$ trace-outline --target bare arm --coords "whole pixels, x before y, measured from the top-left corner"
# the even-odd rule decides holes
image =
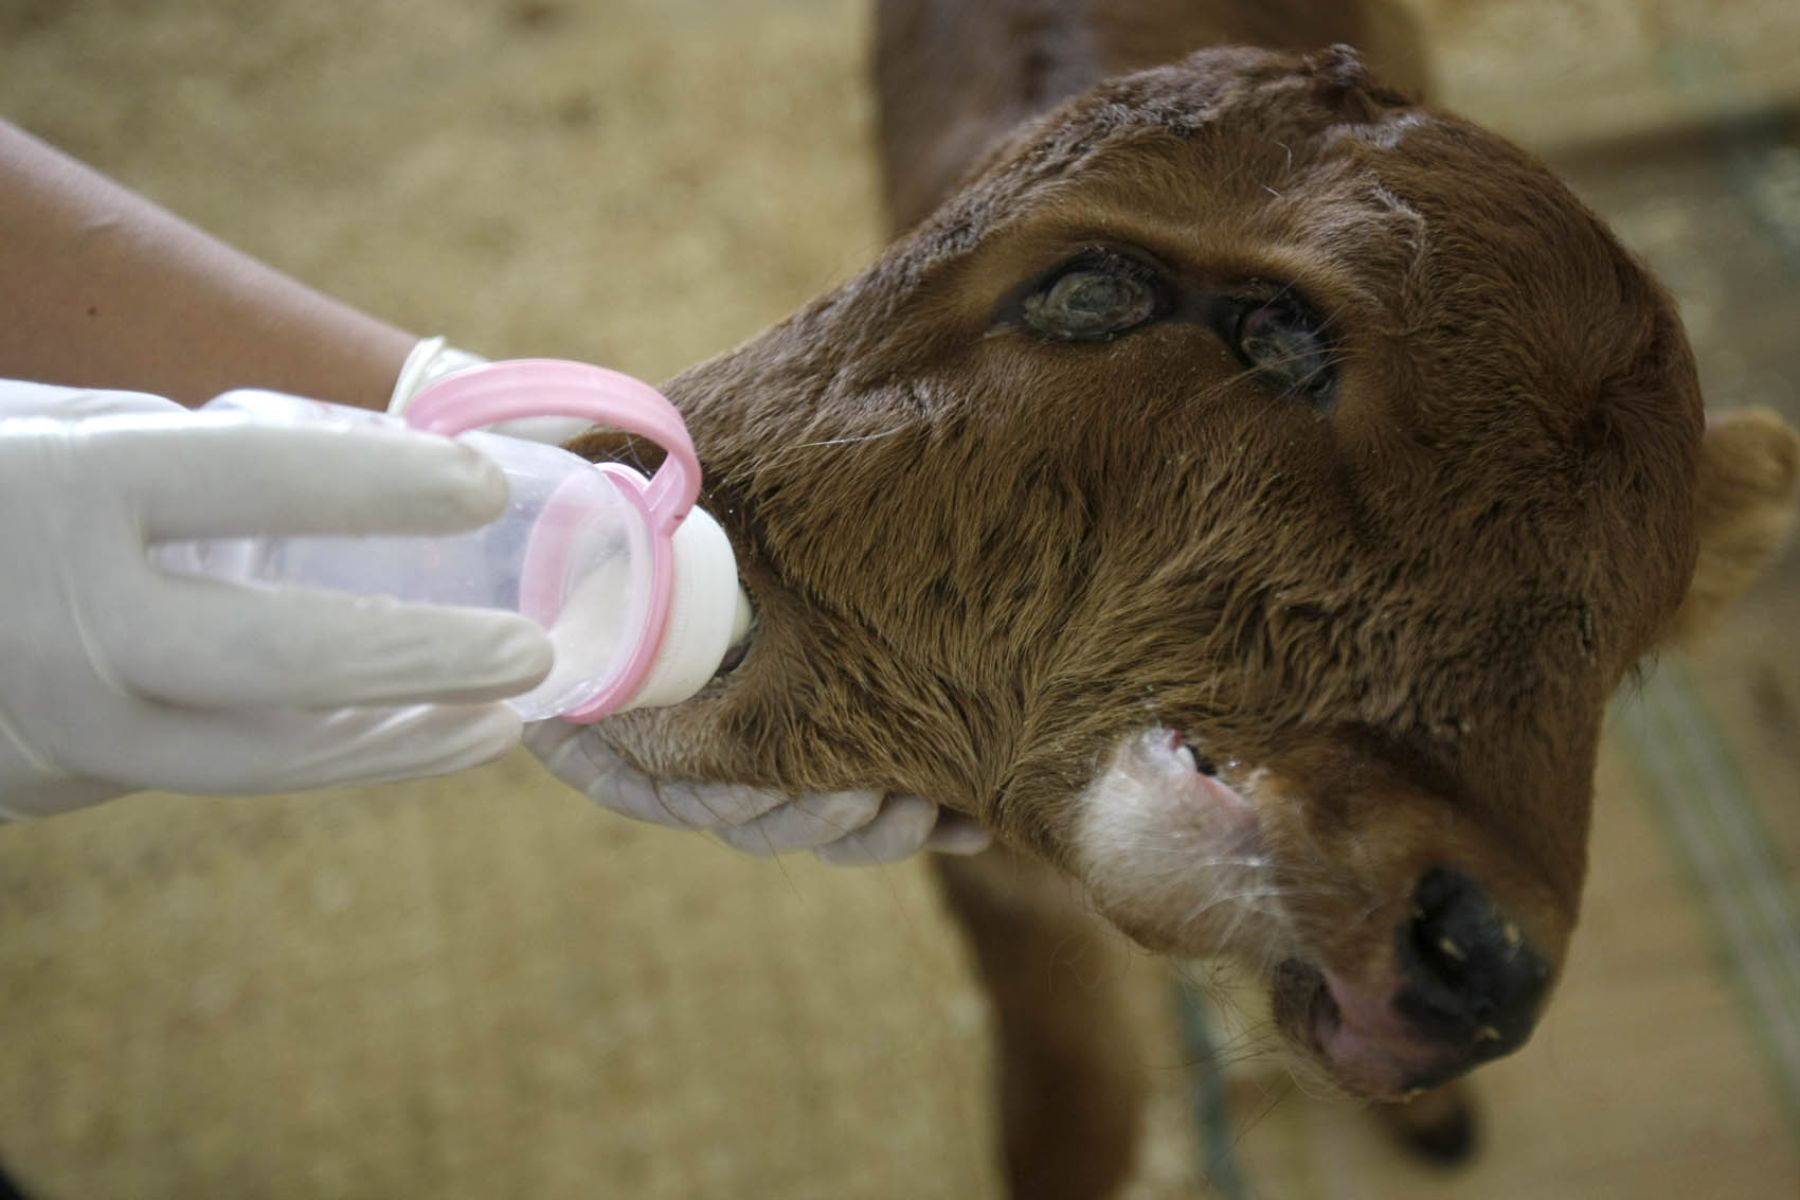
[[[4,121],[0,122],[0,377],[152,392],[192,406],[234,387],[257,386],[372,408],[382,408],[416,337],[328,298],[219,241]]]

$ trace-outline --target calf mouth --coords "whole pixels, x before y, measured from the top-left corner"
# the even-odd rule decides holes
[[[749,653],[754,642],[757,631],[757,619],[755,605],[752,599],[750,621],[743,634],[728,647],[713,675],[714,680],[723,679],[731,675],[743,664]]]
[[[1421,1053],[1411,1062],[1391,1053],[1370,1052],[1365,1046],[1361,1057],[1349,1063],[1337,1047],[1357,1038],[1348,1029],[1345,1014],[1326,970],[1300,958],[1287,958],[1277,965],[1269,982],[1271,1011],[1277,1027],[1305,1064],[1323,1072],[1331,1086],[1356,1096],[1381,1100],[1401,1099],[1451,1079],[1460,1070]]]
[[[1342,1013],[1331,993],[1322,969],[1310,962],[1291,956],[1278,963],[1269,982],[1271,1012],[1278,1028],[1289,1041],[1311,1058],[1322,1063],[1326,1060],[1325,1037],[1342,1026]]]
[[[1402,1099],[1519,1047],[1534,1025],[1550,981],[1550,964],[1470,875],[1437,865],[1379,895],[1344,870],[1296,848],[1280,811],[1287,786],[1176,731],[1160,727],[1126,738],[1086,793],[1078,841],[1081,873],[1101,913],[1151,950],[1187,957],[1232,959],[1255,970],[1268,989],[1271,1014],[1300,1072],[1331,1089],[1366,1099]]]
[[[1517,1047],[1484,1041],[1485,1034],[1478,1034],[1473,1045],[1440,1040],[1421,1034],[1395,1001],[1405,990],[1397,983],[1365,994],[1329,970],[1299,958],[1287,958],[1277,965],[1269,982],[1271,1011],[1278,1029],[1312,1074],[1322,1073],[1330,1086],[1356,1097],[1386,1101],[1407,1099],[1456,1078],[1480,1063]]]

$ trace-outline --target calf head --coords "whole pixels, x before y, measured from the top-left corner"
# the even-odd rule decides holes
[[[1584,207],[1539,165],[1500,139],[1383,90],[1342,49],[1310,57],[1227,50],[1113,81],[1013,136],[955,197],[868,270],[757,339],[671,382],[707,466],[707,506],[732,533],[759,621],[743,661],[680,709],[615,717],[592,733],[654,775],[813,790],[882,787],[975,814],[1006,842],[1057,863],[1086,885],[1100,911],[1147,946],[1187,955],[1232,953],[1264,971],[1293,1044],[1349,1090],[1387,1096],[1440,1080],[1522,1042],[1560,969],[1582,885],[1596,744],[1608,695],[1681,612],[1705,527],[1761,530],[1733,561],[1759,559],[1795,481],[1793,434],[1757,419],[1709,437],[1684,333],[1666,296]]]

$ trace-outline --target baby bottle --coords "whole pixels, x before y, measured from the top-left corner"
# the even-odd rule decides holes
[[[519,611],[547,629],[556,654],[551,674],[536,689],[509,702],[526,718],[589,721],[626,709],[679,703],[702,688],[747,629],[750,617],[728,540],[714,519],[695,505],[701,472],[677,410],[654,389],[625,375],[584,364],[554,360],[517,360],[474,366],[437,380],[418,393],[403,418],[268,392],[238,390],[215,399],[203,409],[274,423],[380,423],[450,435],[494,461],[506,475],[510,499],[502,517],[474,531],[444,536],[311,536],[220,539],[161,543],[152,553],[164,568],[245,582],[306,587],[372,597]],[[471,429],[500,421],[539,415],[573,416],[652,439],[666,449],[666,461],[649,480],[621,463],[592,463],[556,447]]]

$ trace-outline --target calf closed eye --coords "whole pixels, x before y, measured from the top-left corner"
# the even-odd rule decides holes
[[[1045,279],[1034,284],[1019,301],[1018,317],[1029,330],[1048,339],[1067,341],[1105,341],[1145,324],[1166,311],[1166,289],[1153,269],[1133,259],[1107,251],[1091,251],[1065,263]]]
[[[1260,377],[1280,391],[1297,394],[1320,404],[1328,403],[1336,389],[1337,377],[1335,350],[1324,334],[1323,321],[1297,300],[1278,299],[1267,302],[1246,304],[1240,311],[1229,338],[1240,359]]]

